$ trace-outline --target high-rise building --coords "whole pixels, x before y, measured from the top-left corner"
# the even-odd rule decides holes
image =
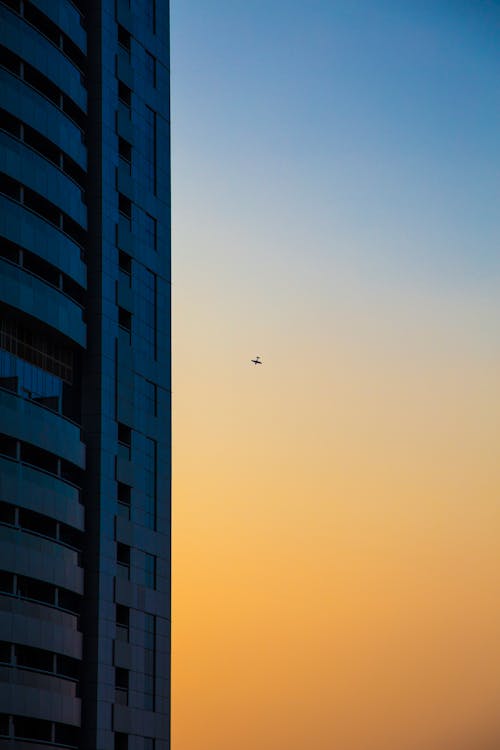
[[[170,414],[170,187],[169,0],[0,0],[0,749],[167,750],[170,745]]]

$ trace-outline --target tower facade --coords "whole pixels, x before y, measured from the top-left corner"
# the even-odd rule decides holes
[[[83,750],[168,750],[170,729],[170,480],[171,476],[169,7],[166,0],[0,0],[0,747],[33,750],[50,747]]]

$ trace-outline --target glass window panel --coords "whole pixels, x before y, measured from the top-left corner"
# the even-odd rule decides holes
[[[147,587],[154,589],[156,588],[156,557],[148,553],[144,553],[144,582]]]
[[[145,0],[145,18],[146,24],[149,29],[152,33],[156,33],[156,0]]]
[[[156,61],[155,57],[146,51],[146,73],[147,79],[151,86],[156,87]]]

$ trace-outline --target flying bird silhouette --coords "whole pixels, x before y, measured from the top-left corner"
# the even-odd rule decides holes
[[[260,356],[256,356],[256,358],[251,360],[251,362],[255,364],[255,365],[262,364],[262,362]]]

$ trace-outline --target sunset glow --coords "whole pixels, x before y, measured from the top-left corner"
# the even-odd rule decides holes
[[[493,83],[499,72],[493,44],[500,15],[494,3],[422,3],[316,2],[195,2],[172,6],[174,390],[173,591],[173,750],[492,750],[500,745],[500,559],[499,364],[498,149]],[[249,363],[258,353],[262,367]]]

